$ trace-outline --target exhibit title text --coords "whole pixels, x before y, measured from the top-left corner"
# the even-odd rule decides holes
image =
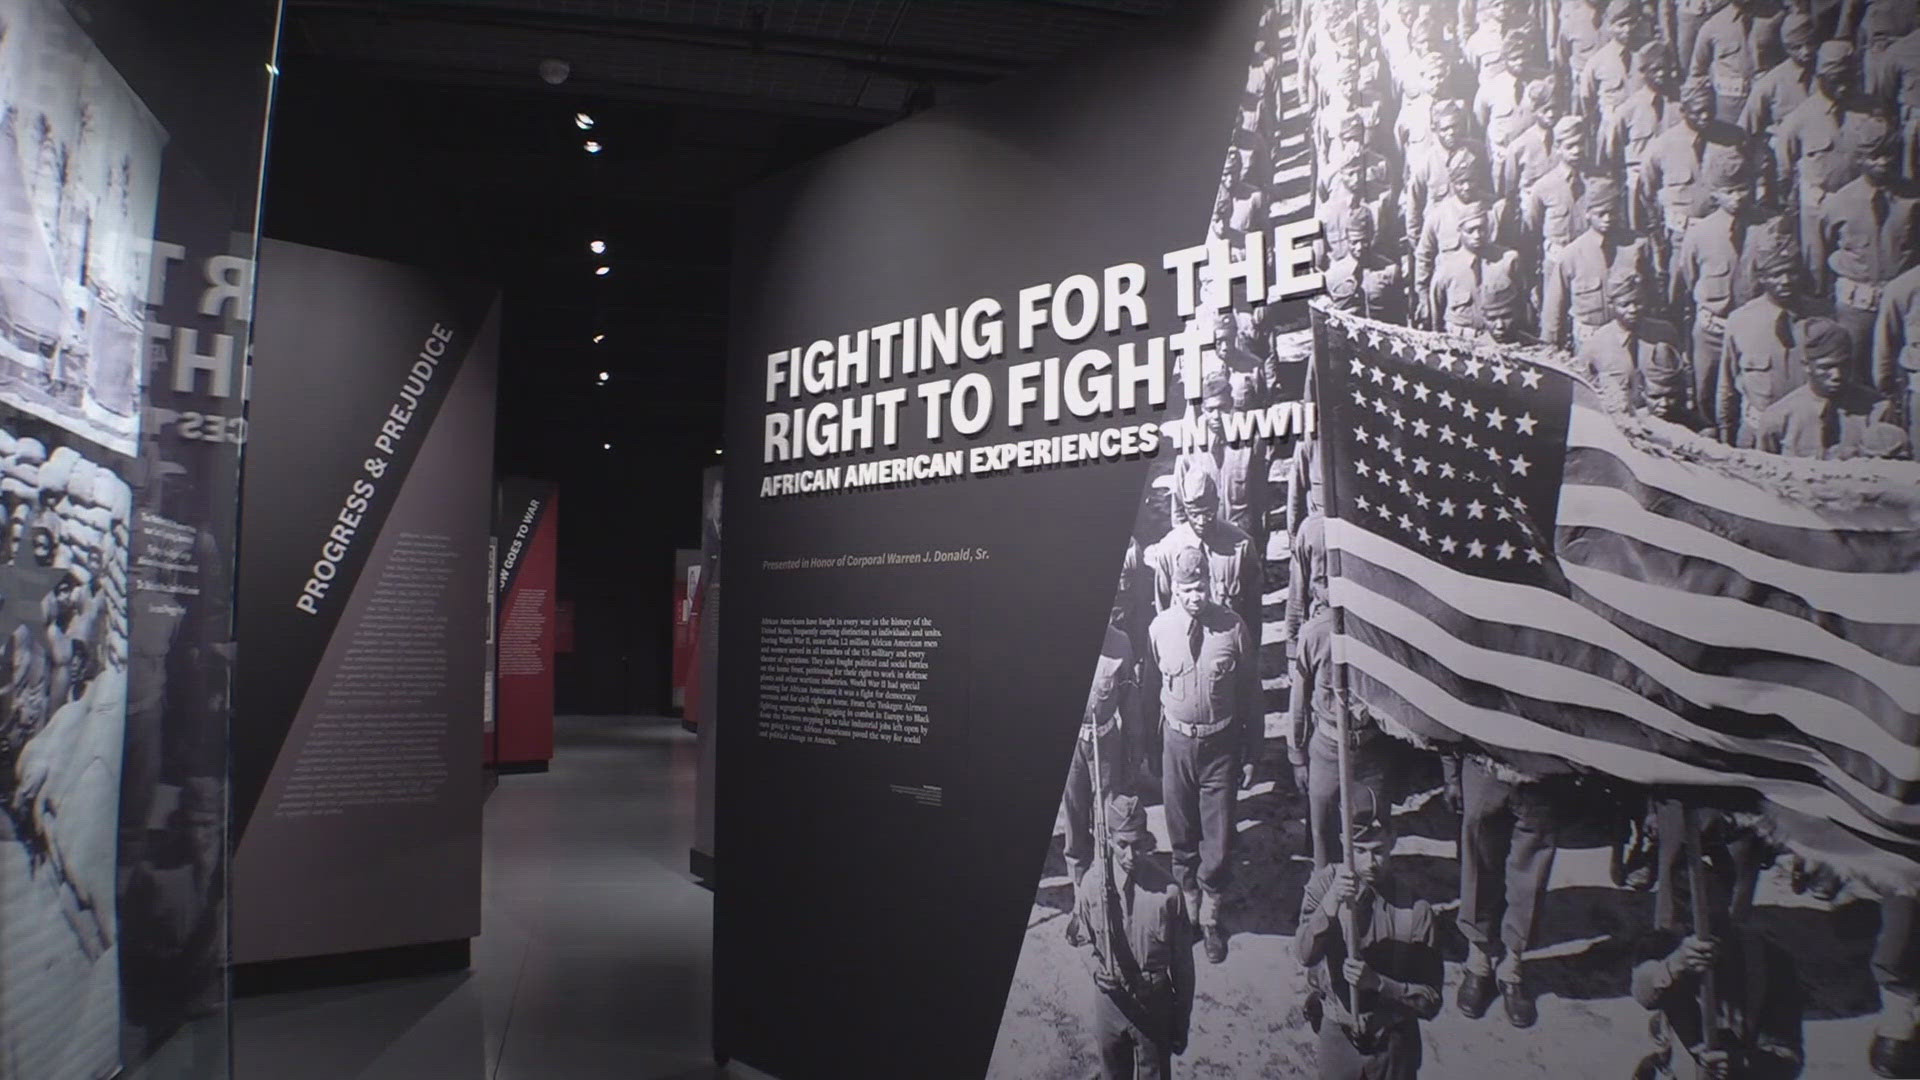
[[[409,428],[448,348],[455,332],[436,322],[428,333],[370,444],[375,454],[362,460],[363,476],[355,477],[321,547],[320,556],[294,603],[297,609],[309,615],[318,615],[362,525],[364,519],[394,459],[404,448]]]
[[[1308,246],[1320,228],[1310,217],[1248,234],[1238,251],[1223,238],[1166,253],[1161,259],[1180,330],[1111,344],[1089,344],[1094,335],[1127,335],[1151,326],[1148,268],[1130,262],[1019,289],[1010,305],[993,296],[770,353],[766,358],[763,464],[797,462],[895,448],[917,423],[932,446],[928,452],[836,468],[813,468],[765,476],[759,493],[765,497],[1154,454],[1163,440],[1205,436],[1152,422],[994,444],[985,441],[998,419],[1010,432],[1026,432],[1034,426],[1167,409],[1174,374],[1186,403],[1198,403],[1215,340],[1212,316],[1242,300],[1251,306],[1303,298],[1324,288]],[[1237,418],[1226,437],[1274,437],[1310,432],[1312,419],[1302,402],[1289,402]],[[1019,354],[1040,354],[1045,339],[1073,348],[1000,365],[998,380],[980,368]],[[938,447],[952,435],[974,443],[963,450]]]

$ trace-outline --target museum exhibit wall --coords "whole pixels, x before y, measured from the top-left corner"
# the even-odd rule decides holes
[[[251,963],[465,939],[479,933],[481,768],[493,512],[492,458],[499,309],[494,287],[344,253],[269,240],[264,245],[250,417],[253,428],[244,487],[238,628],[253,660],[238,672],[233,807],[237,826],[233,925],[235,961]]]
[[[1091,43],[1080,56],[905,120],[754,191],[738,207],[727,435],[728,570],[717,687],[716,1052],[786,1076],[1343,1075],[1913,1075],[1920,1062],[1915,946],[1920,477],[1907,425],[1905,317],[1920,286],[1902,78],[1920,67],[1910,5],[1869,4],[1807,18],[1731,5],[1711,21],[1661,5],[1248,2],[1190,4],[1144,33]],[[1793,85],[1873,104],[1799,107]]]
[[[237,476],[246,427],[241,389],[250,324],[256,213],[279,8],[277,3],[86,4],[84,9],[51,0],[0,1],[0,500],[8,520],[0,545],[0,625],[7,676],[0,713],[0,1076],[13,1080],[91,1080],[134,1068],[151,1077],[227,1075],[226,885],[228,693]]]
[[[511,478],[501,481],[495,529],[500,554],[497,570],[496,688],[498,705],[495,736],[488,763],[511,767],[540,767],[552,760],[554,749],[555,586],[558,546],[558,485],[547,481]]]

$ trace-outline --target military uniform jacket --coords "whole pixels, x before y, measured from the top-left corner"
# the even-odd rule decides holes
[[[1518,254],[1514,249],[1489,245],[1479,255],[1462,247],[1444,254],[1437,264],[1429,293],[1430,308],[1438,328],[1456,334],[1469,336],[1478,332],[1481,325],[1478,292],[1482,285],[1508,285],[1522,298],[1530,295],[1530,280]]]
[[[1887,393],[1896,393],[1903,389],[1912,373],[1920,372],[1920,266],[1899,275],[1885,287],[1876,319],[1873,346],[1873,375],[1877,388]]]
[[[1773,154],[1782,181],[1791,180],[1799,187],[1801,203],[1816,202],[1852,181],[1860,172],[1858,161],[1863,125],[1870,103],[1863,100],[1838,103],[1816,91],[1779,122],[1774,135]]]
[[[1650,369],[1673,370],[1682,365],[1678,334],[1671,325],[1661,321],[1643,318],[1631,332],[1615,320],[1595,329],[1582,344],[1577,356],[1585,362],[1599,388],[1620,395],[1618,400],[1630,409],[1645,405],[1644,372]]]
[[[1682,235],[1689,219],[1703,216],[1713,208],[1708,180],[1710,162],[1717,158],[1740,155],[1748,135],[1735,125],[1715,121],[1696,129],[1683,122],[1663,131],[1647,144],[1645,160],[1640,171],[1638,199],[1652,214],[1650,220],[1662,221],[1671,235]]]
[[[1119,971],[1139,975],[1134,987],[1138,1009],[1125,1011],[1159,1022],[1143,1030],[1158,1040],[1186,1030],[1191,1011],[1194,982],[1190,921],[1177,885],[1159,882],[1165,874],[1145,859],[1137,860],[1134,879],[1124,894],[1117,896],[1119,934],[1114,942],[1114,967]],[[1091,928],[1102,925],[1101,905],[1108,897],[1106,859],[1096,859],[1088,871],[1075,903],[1082,925]],[[1096,934],[1092,952],[1100,962],[1108,960],[1099,949],[1107,934]],[[1141,879],[1151,875],[1155,878],[1151,886]]]
[[[1537,182],[1522,200],[1522,221],[1529,235],[1548,256],[1587,230],[1581,202],[1588,176],[1573,170],[1565,161],[1557,161],[1549,171]]]
[[[1434,1017],[1439,1011],[1444,970],[1431,909],[1426,900],[1415,900],[1411,906],[1395,906],[1376,891],[1360,903],[1355,919],[1357,955],[1383,978],[1381,988],[1359,994],[1356,1015],[1347,1013],[1348,985],[1342,970],[1348,952],[1333,908],[1322,903],[1338,869],[1333,864],[1316,869],[1305,886],[1295,944],[1297,958],[1308,968],[1309,983],[1323,995],[1329,1021],[1364,1039],[1376,1037],[1396,1027]]]
[[[1121,719],[1131,698],[1129,692],[1134,682],[1135,658],[1130,640],[1122,629],[1110,624],[1106,627],[1101,653],[1096,662],[1096,667],[1081,725],[1082,736],[1089,737],[1095,732],[1107,734],[1116,720]]]
[[[1461,245],[1459,226],[1469,206],[1456,197],[1450,195],[1431,207],[1425,217],[1415,250],[1415,285],[1420,287],[1431,281],[1435,265],[1442,254],[1459,249]],[[1510,247],[1515,239],[1510,221],[1511,204],[1500,198],[1479,204],[1485,215],[1488,241]]]
[[[1638,171],[1646,150],[1654,138],[1669,129],[1682,123],[1681,110],[1676,100],[1652,88],[1642,87],[1631,94],[1614,110],[1599,134],[1598,161],[1611,169]]]
[[[1405,280],[1398,264],[1376,253],[1370,256],[1364,265],[1350,256],[1335,258],[1329,262],[1324,273],[1324,281],[1330,301],[1337,309],[1389,323],[1405,324],[1408,320]]]
[[[1607,280],[1615,267],[1624,263],[1635,267],[1643,281],[1651,281],[1654,274],[1651,253],[1645,243],[1634,239],[1607,238],[1589,229],[1547,261],[1544,271],[1541,328],[1544,341],[1565,348],[1571,341],[1572,323],[1581,323],[1592,329],[1612,319],[1606,296]]]
[[[1804,370],[1792,337],[1792,323],[1808,313],[1783,309],[1769,296],[1762,295],[1736,309],[1728,318],[1718,379],[1716,417],[1724,434],[1730,439],[1744,418],[1757,418],[1761,412],[1805,382]]]
[[[1774,66],[1757,79],[1740,116],[1739,126],[1756,135],[1770,136],[1781,121],[1809,97],[1813,83],[1811,67],[1790,58]]]
[[[1816,267],[1815,281],[1822,291],[1831,283],[1837,304],[1861,310],[1876,311],[1885,284],[1920,261],[1920,197],[1910,185],[1899,183],[1877,188],[1863,176],[1850,181],[1822,204],[1819,215],[1823,249],[1830,253],[1825,267]]]
[[[1758,296],[1758,261],[1765,248],[1756,232],[1768,223],[1756,214],[1733,215],[1722,209],[1718,209],[1691,222],[1673,261],[1671,300],[1676,309],[1695,308],[1723,319],[1739,306]]]
[[[1296,764],[1305,762],[1309,743],[1316,730],[1324,731],[1330,739],[1338,740],[1339,720],[1338,669],[1332,658],[1334,619],[1332,608],[1323,608],[1303,622],[1295,643],[1290,708],[1289,758]],[[1349,739],[1371,736],[1376,725],[1372,712],[1359,698],[1350,695],[1348,722]]]
[[[1579,70],[1575,92],[1576,109],[1584,115],[1596,118],[1600,127],[1604,127],[1627,97],[1631,88],[1629,78],[1632,62],[1625,48],[1616,40],[1608,40],[1593,51]]]
[[[1256,618],[1263,590],[1263,569],[1248,535],[1228,521],[1216,519],[1204,537],[1197,535],[1189,524],[1182,522],[1146,550],[1146,561],[1155,573],[1157,607],[1165,611],[1174,607],[1174,557],[1181,547],[1200,547],[1207,557],[1212,600],[1249,620]]]
[[[1892,423],[1891,403],[1865,387],[1852,384],[1843,387],[1831,398],[1822,398],[1806,384],[1792,391],[1766,409],[1759,418],[1758,442],[1761,449],[1787,456],[1809,458],[1857,456],[1867,429],[1875,423]]]
[[[1263,731],[1263,719],[1259,704],[1258,649],[1241,618],[1225,608],[1210,602],[1198,617],[1190,617],[1182,608],[1170,608],[1156,617],[1149,631],[1153,657],[1161,677],[1161,705],[1163,718],[1199,728],[1222,725],[1221,734],[1237,734],[1243,745],[1251,745]],[[1191,629],[1197,621],[1200,629],[1197,653],[1192,645]]]
[[[1725,116],[1727,106],[1743,107],[1758,76],[1784,60],[1784,50],[1779,40],[1783,13],[1755,12],[1743,13],[1730,3],[1706,21],[1696,38],[1688,72],[1695,77],[1706,77],[1712,84],[1719,107]]]
[[[1262,526],[1267,508],[1266,496],[1268,461],[1264,440],[1251,439],[1236,445],[1220,442],[1212,447],[1201,447],[1181,453],[1175,460],[1174,491],[1183,491],[1187,475],[1196,470],[1203,471],[1213,476],[1220,501],[1220,513],[1231,524],[1251,538],[1253,530]],[[1176,513],[1176,518],[1183,520],[1183,515]],[[1223,603],[1228,601],[1216,594]]]
[[[1789,1080],[1799,1074],[1803,1058],[1802,1016],[1806,1004],[1791,954],[1751,930],[1735,930],[1730,939],[1721,941],[1713,967],[1718,1013],[1715,1026],[1720,1033],[1716,1040],[1733,1058],[1731,1075],[1749,1080]],[[1643,949],[1661,952],[1661,957],[1636,964],[1631,977],[1631,996],[1644,1008],[1662,1014],[1680,1055],[1703,1043],[1698,975],[1670,973],[1661,946],[1670,949],[1678,936],[1669,931],[1652,934]]]

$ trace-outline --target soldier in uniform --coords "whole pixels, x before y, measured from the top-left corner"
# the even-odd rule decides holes
[[[1680,100],[1683,123],[1668,128],[1648,142],[1637,197],[1645,209],[1643,220],[1664,222],[1664,244],[1669,252],[1680,246],[1690,221],[1709,212],[1712,206],[1706,179],[1713,158],[1744,156],[1747,134],[1736,126],[1714,119],[1715,99],[1713,86],[1704,79],[1693,79],[1683,87]]]
[[[1538,344],[1537,340],[1526,330],[1533,322],[1526,307],[1527,295],[1521,279],[1508,274],[1492,274],[1482,279],[1477,294],[1480,335],[1500,344]]]
[[[1786,14],[1781,25],[1781,39],[1786,58],[1759,77],[1755,82],[1739,120],[1739,125],[1755,136],[1771,138],[1779,122],[1805,101],[1811,92],[1814,75],[1815,28],[1809,16],[1794,10]]]
[[[1268,502],[1266,490],[1268,463],[1265,439],[1247,438],[1236,445],[1228,443],[1224,417],[1235,410],[1231,380],[1225,370],[1216,368],[1203,377],[1202,418],[1208,432],[1206,444],[1192,447],[1175,458],[1174,485],[1175,492],[1190,490],[1187,474],[1198,469],[1209,473],[1220,498],[1220,514],[1226,522],[1246,535],[1256,553],[1262,551]],[[1174,521],[1186,521],[1184,508],[1177,499],[1174,508]]]
[[[1648,371],[1679,366],[1678,332],[1668,323],[1644,316],[1647,286],[1640,270],[1623,260],[1610,272],[1604,286],[1612,320],[1588,334],[1577,354],[1593,377],[1597,386],[1629,408],[1640,408],[1646,403],[1645,386]]]
[[[1177,605],[1174,570],[1178,551],[1189,548],[1202,551],[1210,574],[1210,594],[1214,602],[1234,612],[1249,626],[1258,626],[1264,575],[1259,553],[1249,535],[1222,517],[1218,480],[1213,471],[1198,467],[1179,471],[1174,489],[1179,505],[1174,528],[1147,549],[1144,558],[1155,574],[1157,609],[1164,611]]]
[[[1346,223],[1344,243],[1324,271],[1324,281],[1331,303],[1338,309],[1381,321],[1402,325],[1407,324],[1409,314],[1405,279],[1398,262],[1375,249],[1372,217],[1365,207],[1350,208]]]
[[[1461,247],[1459,223],[1470,212],[1485,215],[1490,238],[1497,243],[1509,243],[1514,238],[1506,215],[1510,204],[1492,197],[1483,164],[1476,150],[1464,148],[1455,152],[1449,164],[1449,195],[1429,208],[1416,243],[1414,285],[1416,290],[1426,290],[1440,255]]]
[[[1553,805],[1541,781],[1518,778],[1508,768],[1471,753],[1459,767],[1459,800],[1462,810],[1459,856],[1461,905],[1457,921],[1470,946],[1456,1002],[1462,1013],[1472,1019],[1484,1015],[1496,995],[1503,998],[1509,1023],[1518,1028],[1531,1027],[1538,1019],[1537,1006],[1525,985],[1522,955],[1533,941],[1556,855]]]
[[[1089,927],[1108,926],[1113,932],[1089,934],[1082,957],[1093,982],[1092,1025],[1105,1080],[1168,1080],[1172,1058],[1186,1050],[1195,985],[1188,915],[1180,890],[1170,884],[1145,855],[1155,846],[1138,796],[1116,793],[1105,804],[1110,860],[1097,860],[1076,898],[1075,921]]]
[[[1132,787],[1125,739],[1138,721],[1132,712],[1134,660],[1132,645],[1118,621],[1124,615],[1117,602],[1108,624],[1077,737],[1063,801],[1066,821],[1064,855],[1074,887],[1077,905],[1065,931],[1068,942],[1077,946],[1085,943],[1086,927],[1080,917],[1082,885],[1094,855],[1095,834],[1092,815],[1100,811],[1096,793],[1103,798]],[[1096,783],[1095,758],[1099,765]]]
[[[1512,141],[1536,123],[1527,91],[1545,77],[1529,67],[1534,41],[1531,31],[1516,28],[1506,34],[1496,60],[1484,70],[1476,90],[1473,104],[1474,118],[1485,137],[1489,158],[1498,161]]]
[[[1694,43],[1688,72],[1693,77],[1710,79],[1715,92],[1718,119],[1731,124],[1740,118],[1756,78],[1781,61],[1780,26],[1783,17],[1768,0],[1734,0],[1706,21]]]
[[[1442,1001],[1443,964],[1434,917],[1426,900],[1407,899],[1392,874],[1393,824],[1385,806],[1362,790],[1352,793],[1352,867],[1342,861],[1318,867],[1306,884],[1294,947],[1314,994],[1308,1014],[1317,1030],[1319,1075],[1326,1080],[1414,1080],[1422,1060],[1420,1021],[1436,1017]],[[1351,952],[1342,925],[1348,915],[1355,930]]]
[[[1345,240],[1345,224],[1354,208],[1364,208],[1373,218],[1372,240],[1382,250],[1395,251],[1406,237],[1397,202],[1390,188],[1369,183],[1367,161],[1362,154],[1352,154],[1343,158],[1328,193],[1317,208],[1317,216],[1321,224],[1321,241],[1329,247]]]
[[[1432,104],[1431,139],[1405,160],[1408,176],[1404,199],[1406,220],[1415,235],[1424,236],[1428,218],[1435,204],[1455,192],[1453,180],[1455,155],[1467,147],[1467,113],[1461,102],[1450,99],[1438,99]]]
[[[1302,625],[1293,660],[1289,755],[1299,789],[1307,794],[1314,863],[1321,867],[1339,859],[1340,710],[1345,707],[1350,782],[1381,806],[1392,804],[1391,757],[1382,732],[1370,710],[1343,686],[1344,674],[1332,660],[1333,610],[1323,606]]]
[[[1920,446],[1920,266],[1901,273],[1888,284],[1881,298],[1873,333],[1873,385],[1895,403],[1895,411],[1908,434],[1909,446]]]
[[[1872,337],[1883,291],[1892,279],[1920,262],[1920,192],[1896,174],[1901,156],[1897,131],[1880,116],[1862,117],[1857,129],[1860,175],[1826,198],[1820,210],[1820,248],[1828,252],[1826,269],[1830,271],[1837,319],[1846,327],[1855,348],[1853,379],[1866,381],[1872,378]]]
[[[1217,965],[1227,957],[1227,940],[1221,917],[1221,897],[1230,880],[1238,787],[1263,734],[1257,643],[1240,616],[1210,599],[1209,559],[1198,546],[1181,546],[1172,560],[1175,603],[1155,618],[1149,632],[1152,655],[1161,676],[1161,707],[1163,722],[1163,797],[1176,877],[1190,910],[1196,912],[1208,960]]]
[[[1670,1076],[1675,1040],[1693,1062],[1696,1075],[1714,1080],[1791,1080],[1800,1074],[1804,1061],[1802,1022],[1804,999],[1791,954],[1759,933],[1732,920],[1724,905],[1714,905],[1710,928],[1684,937],[1674,930],[1654,930],[1642,940],[1630,983],[1635,1001],[1652,1012],[1657,1049],[1643,1068]],[[1717,990],[1713,1032],[1704,1031],[1700,990],[1703,977],[1710,972]]]
[[[1874,425],[1890,422],[1893,414],[1890,402],[1852,378],[1851,344],[1847,331],[1836,322],[1813,317],[1795,324],[1795,334],[1809,381],[1771,405],[1759,415],[1757,442],[1761,450],[1796,457],[1842,459],[1863,455],[1867,431]]]
[[[1817,291],[1825,293],[1829,273],[1826,263],[1828,254],[1822,243],[1821,208],[1825,200],[1860,174],[1859,148],[1862,135],[1867,133],[1870,103],[1858,97],[1854,46],[1847,42],[1827,41],[1816,52],[1814,89],[1810,96],[1778,124],[1773,141],[1773,155],[1779,191],[1790,192],[1799,214],[1799,237],[1803,255]]]
[[[1462,336],[1471,336],[1479,332],[1484,323],[1480,300],[1481,287],[1488,282],[1510,284],[1524,296],[1531,293],[1530,277],[1517,251],[1494,242],[1489,237],[1487,215],[1483,212],[1463,214],[1458,223],[1462,246],[1446,254],[1437,262],[1432,286],[1423,299],[1436,329]]]
[[[1550,264],[1562,248],[1586,229],[1581,210],[1581,198],[1588,178],[1588,127],[1581,116],[1564,116],[1556,123],[1553,134],[1554,165],[1534,186],[1521,202],[1521,217],[1529,251],[1537,250],[1541,266]]]
[[[1680,108],[1673,94],[1677,64],[1665,43],[1655,41],[1644,44],[1636,54],[1637,85],[1611,114],[1610,122],[1598,132],[1597,163],[1604,169],[1624,176],[1630,196],[1641,192],[1640,174],[1648,145],[1663,131],[1682,122]],[[1648,221],[1637,197],[1631,197],[1628,208],[1628,225],[1644,235],[1651,235],[1656,223]]]
[[[1543,296],[1540,333],[1544,342],[1563,349],[1578,349],[1587,334],[1611,320],[1606,301],[1606,282],[1616,266],[1626,264],[1641,276],[1650,277],[1655,269],[1648,247],[1626,228],[1619,185],[1612,177],[1596,176],[1588,181],[1582,195],[1582,217],[1588,227],[1555,255],[1548,257],[1543,268]]]
[[[1577,73],[1572,95],[1576,111],[1589,119],[1589,130],[1596,133],[1609,128],[1615,112],[1631,91],[1631,73],[1634,49],[1638,43],[1640,11],[1631,0],[1610,4],[1605,17],[1606,41],[1592,52]]]
[[[1767,215],[1753,205],[1752,175],[1743,156],[1716,157],[1707,175],[1715,209],[1690,223],[1672,261],[1670,279],[1672,308],[1690,317],[1690,355],[1694,374],[1693,401],[1712,401],[1723,345],[1726,319],[1734,309],[1754,298],[1759,290],[1757,267],[1764,252],[1784,241],[1777,231],[1765,229]]]
[[[1656,352],[1643,359],[1640,374],[1647,410],[1652,416],[1681,426],[1696,434],[1711,436],[1715,429],[1696,403],[1691,367],[1683,356]]]
[[[1763,257],[1759,270],[1762,293],[1728,316],[1715,396],[1715,418],[1721,439],[1749,449],[1757,445],[1759,416],[1769,406],[1803,383],[1804,377],[1791,326],[1800,319],[1823,313],[1822,306],[1799,292],[1800,263],[1791,246],[1778,244]]]
[[[1530,123],[1494,153],[1495,195],[1513,205],[1524,205],[1533,189],[1555,166],[1552,133],[1558,121],[1554,103],[1555,83],[1550,75],[1530,82],[1525,89],[1525,111]]]

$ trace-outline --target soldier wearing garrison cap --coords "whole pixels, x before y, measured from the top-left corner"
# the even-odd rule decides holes
[[[1431,108],[1432,138],[1410,155],[1407,161],[1406,218],[1416,235],[1424,231],[1424,224],[1433,207],[1453,189],[1451,162],[1458,152],[1468,147],[1467,135],[1469,116],[1461,102],[1449,98],[1433,101]]]
[[[1639,178],[1647,147],[1658,134],[1682,122],[1675,82],[1676,62],[1670,48],[1664,42],[1654,41],[1641,44],[1633,59],[1636,84],[1597,133],[1597,161],[1600,166],[1623,175],[1630,196],[1629,223],[1644,234],[1649,231],[1634,194],[1640,190]]]
[[[1736,125],[1714,118],[1715,92],[1710,82],[1696,78],[1684,84],[1680,97],[1682,123],[1667,128],[1648,142],[1636,196],[1648,221],[1662,222],[1667,246],[1677,249],[1691,220],[1712,209],[1706,175],[1713,158],[1742,155],[1749,136]]]
[[[1351,831],[1352,860],[1318,866],[1305,886],[1294,946],[1297,958],[1307,969],[1312,994],[1306,1012],[1317,1033],[1318,1076],[1330,1080],[1412,1080],[1423,1059],[1420,1021],[1435,1018],[1442,1004],[1443,963],[1435,918],[1427,901],[1409,896],[1394,878],[1392,858],[1395,831],[1388,804],[1361,788],[1352,792],[1352,818],[1343,824]],[[1351,921],[1354,937],[1351,950],[1342,923]]]
[[[1148,633],[1152,656],[1160,677],[1160,699],[1163,727],[1162,789],[1176,879],[1199,923],[1208,959],[1216,964],[1226,959],[1227,939],[1222,921],[1221,896],[1231,880],[1236,798],[1264,734],[1257,644],[1245,621],[1212,598],[1209,559],[1198,546],[1181,546],[1170,561],[1174,603],[1155,618]]]
[[[1672,325],[1645,315],[1648,298],[1647,282],[1637,268],[1625,262],[1615,265],[1604,284],[1611,319],[1588,335],[1577,354],[1603,393],[1613,396],[1624,407],[1639,408],[1645,404],[1644,373],[1647,369],[1678,366],[1679,339]]]
[[[1830,283],[1836,316],[1848,332],[1854,345],[1854,381],[1871,379],[1873,329],[1882,294],[1893,279],[1920,262],[1920,191],[1897,175],[1901,155],[1899,133],[1884,117],[1862,116],[1856,128],[1860,175],[1833,193],[1820,207],[1818,245],[1827,254],[1823,274],[1815,273],[1815,291],[1825,292],[1821,285]]]
[[[1362,206],[1349,210],[1343,244],[1338,245],[1324,272],[1324,280],[1330,302],[1340,310],[1388,323],[1405,324],[1409,317],[1406,280],[1399,262],[1380,250],[1375,243],[1372,217]]]
[[[1761,412],[1804,382],[1804,373],[1793,335],[1793,324],[1812,315],[1830,315],[1831,307],[1805,295],[1801,288],[1801,261],[1792,245],[1780,244],[1768,251],[1759,265],[1761,294],[1735,310],[1727,321],[1723,354],[1715,381],[1715,419],[1722,439],[1750,449],[1757,444],[1757,423]]]
[[[1767,407],[1759,416],[1757,442],[1760,449],[1793,457],[1844,459],[1863,455],[1868,429],[1888,422],[1894,416],[1889,401],[1852,378],[1852,345],[1849,333],[1841,324],[1824,318],[1810,318],[1795,325],[1795,343],[1808,381]]]
[[[1586,228],[1580,203],[1589,175],[1588,139],[1590,130],[1585,120],[1577,116],[1564,116],[1557,121],[1553,130],[1554,164],[1523,198],[1520,214],[1529,251],[1537,245],[1542,266]]]
[[[1258,554],[1265,534],[1265,518],[1270,502],[1265,488],[1269,462],[1265,440],[1248,437],[1229,443],[1226,417],[1236,410],[1231,379],[1224,369],[1216,368],[1204,375],[1200,418],[1206,433],[1203,443],[1190,447],[1175,459],[1173,521],[1188,521],[1183,491],[1196,490],[1188,478],[1190,473],[1200,470],[1209,474],[1218,497],[1218,516],[1245,535]]]
[[[1476,294],[1479,321],[1477,333],[1500,344],[1537,344],[1537,339],[1531,335],[1528,328],[1532,325],[1524,279],[1512,275],[1496,272],[1483,276]]]
[[[1155,572],[1157,609],[1164,611],[1174,605],[1174,562],[1179,550],[1191,548],[1201,551],[1209,572],[1210,593],[1214,602],[1235,612],[1250,626],[1257,626],[1264,581],[1260,553],[1247,533],[1223,517],[1218,478],[1213,471],[1200,466],[1177,471],[1174,494],[1180,508],[1173,529],[1145,550],[1145,563]]]
[[[1438,259],[1432,284],[1423,297],[1423,305],[1431,314],[1433,328],[1462,336],[1477,335],[1484,323],[1480,306],[1482,287],[1489,282],[1509,282],[1524,296],[1531,295],[1531,279],[1527,266],[1517,251],[1494,241],[1490,235],[1488,218],[1483,208],[1472,208],[1462,213],[1459,223],[1461,246]]]
[[[1705,22],[1693,44],[1687,73],[1707,80],[1715,91],[1719,120],[1733,122],[1741,115],[1756,79],[1781,60],[1780,33],[1781,13],[1770,0],[1733,0]]]
[[[1448,195],[1429,208],[1416,243],[1414,281],[1415,289],[1424,289],[1431,281],[1435,265],[1441,255],[1460,248],[1459,225],[1461,218],[1475,212],[1485,214],[1490,238],[1499,243],[1511,243],[1513,238],[1508,219],[1509,202],[1493,196],[1484,161],[1478,150],[1463,148],[1454,152],[1448,166]]]
[[[1800,240],[1812,281],[1819,285],[1828,280],[1821,209],[1826,200],[1861,174],[1861,144],[1866,137],[1878,137],[1878,129],[1869,123],[1876,105],[1860,96],[1855,48],[1846,41],[1826,41],[1816,51],[1814,84],[1808,97],[1779,123],[1772,140],[1774,167],[1781,189],[1794,200],[1799,216]]]
[[[1289,744],[1288,752],[1297,785],[1308,800],[1308,823],[1315,866],[1336,862],[1341,854],[1339,800],[1342,709],[1346,709],[1345,726],[1350,780],[1355,791],[1368,793],[1384,806],[1391,801],[1394,787],[1392,776],[1394,758],[1373,715],[1364,702],[1350,694],[1341,669],[1331,656],[1334,621],[1332,610],[1323,604],[1300,626],[1292,660]]]
[[[1762,255],[1784,235],[1785,221],[1771,217],[1755,205],[1752,188],[1753,174],[1744,155],[1731,155],[1714,159],[1708,177],[1714,209],[1690,223],[1670,265],[1670,302],[1687,325],[1690,357],[1694,372],[1693,401],[1710,401],[1723,348],[1726,320],[1733,310],[1759,294],[1758,267]]]
[[[1813,60],[1818,41],[1814,24],[1808,15],[1796,10],[1787,13],[1782,20],[1780,34],[1785,57],[1756,80],[1739,119],[1740,126],[1756,136],[1770,137],[1778,123],[1802,103],[1810,93],[1814,75]]]
[[[1651,277],[1655,265],[1649,247],[1627,227],[1619,184],[1612,177],[1598,176],[1589,179],[1582,197],[1582,215],[1587,228],[1543,265],[1543,294],[1540,332],[1544,342],[1565,349],[1578,349],[1587,334],[1610,322],[1606,299],[1606,280],[1615,267],[1624,263],[1643,276]]]
[[[1094,983],[1092,1026],[1105,1080],[1167,1080],[1173,1056],[1184,1053],[1187,1045],[1194,988],[1190,917],[1181,894],[1146,855],[1155,846],[1140,799],[1131,793],[1110,795],[1104,809],[1109,856],[1095,861],[1075,899],[1075,922],[1102,930],[1088,934],[1082,958]]]

